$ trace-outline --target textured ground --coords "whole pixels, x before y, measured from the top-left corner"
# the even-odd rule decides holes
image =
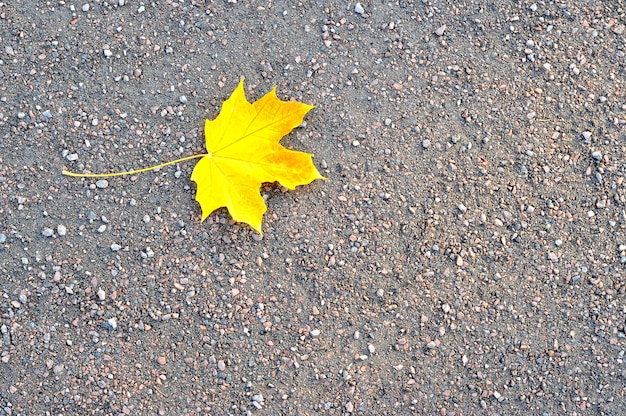
[[[623,1],[361,1],[123,1],[0,1],[0,415],[61,414],[245,415],[249,414],[625,415],[626,285],[626,164],[626,13]],[[254,101],[276,85],[279,97],[316,105],[304,125],[282,141],[286,146],[315,154],[314,161],[328,179],[287,192],[272,184],[260,189],[268,204],[262,238],[247,226],[232,223],[224,210],[201,222],[190,176],[194,161],[148,173],[102,181],[62,177],[62,168],[80,172],[106,172],[137,168],[204,151],[203,120],[214,117],[241,77],[245,76],[248,98]]]

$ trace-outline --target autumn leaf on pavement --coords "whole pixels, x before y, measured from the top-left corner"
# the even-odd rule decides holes
[[[202,208],[202,222],[216,209],[226,207],[234,220],[247,223],[260,233],[263,215],[267,208],[260,194],[260,188],[263,183],[279,182],[282,186],[293,190],[296,186],[308,184],[316,179],[324,179],[313,164],[311,154],[289,150],[279,144],[282,137],[301,124],[304,117],[313,107],[296,101],[283,101],[277,98],[275,88],[253,104],[245,99],[243,78],[232,94],[223,104],[221,111],[216,118],[205,122],[206,154],[196,154],[144,168],[112,173],[77,173],[63,169],[62,174],[73,177],[104,178],[141,173],[165,167],[173,164],[200,158],[193,171],[191,178],[197,185],[196,199]]]
[[[269,182],[277,182],[292,191],[296,186],[308,184],[314,180],[323,178],[312,162],[311,154],[286,149],[279,143],[282,137],[301,124],[304,117],[313,107],[296,101],[283,101],[277,98],[275,88],[256,102],[251,103],[245,98],[243,78],[233,93],[223,104],[219,115],[213,120],[205,120],[205,134],[207,154],[201,158],[194,168],[191,178],[197,185],[196,199],[202,208],[202,222],[215,210],[225,206],[235,221],[247,223],[261,234],[262,216],[267,208],[260,192],[261,184]]]

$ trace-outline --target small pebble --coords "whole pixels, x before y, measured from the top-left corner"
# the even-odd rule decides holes
[[[1,233],[0,234],[0,244],[4,244],[6,242],[7,238],[5,234]]]
[[[98,288],[97,294],[98,298],[100,301],[104,301],[106,298],[106,294],[104,290],[100,288],[99,290]]]
[[[108,181],[105,179],[101,179],[96,182],[96,187],[100,189],[103,189],[108,187]]]
[[[179,97],[179,101],[183,104],[186,104],[187,102],[187,97],[184,95],[183,95]]]
[[[422,141],[422,147],[425,149],[429,148],[431,144],[431,141],[428,139],[426,139]]]
[[[109,330],[113,331],[117,329],[118,325],[116,318],[109,318],[106,323]]]
[[[59,236],[64,236],[67,234],[67,230],[65,226],[63,224],[59,224],[57,227],[57,232]]]
[[[588,131],[584,131],[582,134],[585,140],[589,140],[591,138],[592,134],[592,133]]]
[[[320,335],[321,331],[318,329],[313,329],[315,330],[310,331],[310,335],[313,337],[318,337]]]
[[[444,33],[447,28],[447,27],[445,24],[436,29],[435,34],[440,37],[444,35]]]
[[[46,237],[52,237],[54,235],[54,231],[50,228],[44,228],[43,232],[42,230],[42,235]]]
[[[219,372],[220,371],[224,371],[226,367],[224,362],[223,360],[219,360],[217,364]]]
[[[42,113],[42,114],[45,118],[49,119],[53,117],[53,116],[49,110],[47,110]]]
[[[555,244],[558,248],[559,247],[563,244],[563,241],[560,239],[556,239],[558,240],[555,240]]]
[[[112,251],[116,252],[120,250],[121,248],[122,247],[118,244],[113,243],[110,247]]]
[[[88,12],[90,8],[90,5],[88,4],[84,4],[82,7],[82,11],[84,12]]]
[[[461,213],[466,213],[467,209],[465,205],[461,203],[462,204],[458,204],[457,207]]]
[[[591,155],[594,160],[598,161],[602,160],[602,153],[598,151],[596,151],[592,152],[592,155]]]
[[[253,396],[252,399],[254,402],[261,403],[264,401],[264,397],[260,394],[257,394]]]
[[[362,15],[365,11],[361,3],[357,2],[355,5],[354,10],[356,14]]]
[[[369,343],[368,347],[367,347],[370,354],[374,353],[376,349],[374,345],[370,344]]]
[[[102,233],[106,231],[106,225],[102,224],[104,225],[102,225],[96,230],[100,233]]]

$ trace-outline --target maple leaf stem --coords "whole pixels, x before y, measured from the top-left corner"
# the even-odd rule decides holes
[[[67,176],[74,177],[99,178],[111,177],[127,175],[140,173],[162,168],[166,166],[186,161],[203,157],[209,154],[196,154],[171,161],[148,167],[128,171],[120,172],[97,174],[83,173],[79,173],[71,172],[66,170],[62,170],[62,174]]]

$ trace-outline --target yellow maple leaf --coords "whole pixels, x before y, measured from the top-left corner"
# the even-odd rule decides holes
[[[197,185],[196,199],[202,208],[202,222],[216,209],[226,207],[234,220],[246,223],[262,234],[262,217],[267,208],[260,194],[260,188],[263,183],[276,182],[289,189],[323,178],[312,162],[311,154],[286,149],[279,143],[282,137],[301,124],[306,113],[315,107],[295,101],[282,101],[276,95],[276,88],[254,103],[248,102],[245,96],[243,78],[232,94],[223,104],[219,115],[213,120],[206,120],[204,129],[207,149],[207,154],[201,158],[194,168],[191,178]]]

